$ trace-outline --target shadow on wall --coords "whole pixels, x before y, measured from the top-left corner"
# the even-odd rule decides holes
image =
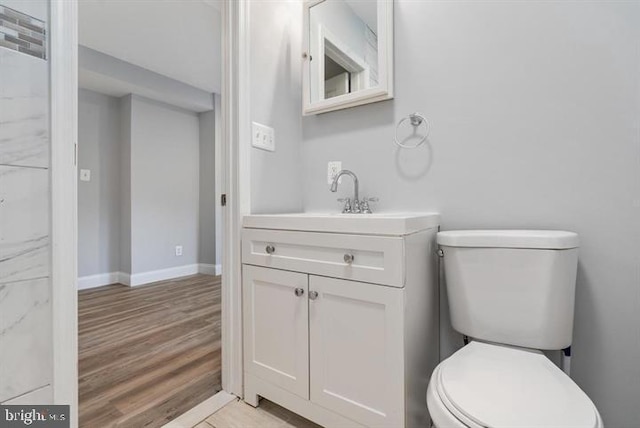
[[[408,181],[418,181],[429,173],[433,163],[433,148],[428,138],[422,145],[414,148],[403,148],[397,147],[395,150],[395,162],[396,168],[400,177]]]
[[[394,100],[389,100],[352,108],[345,110],[339,110],[322,114],[303,117],[303,142],[313,141],[315,139],[340,135],[349,134],[359,130],[370,130],[373,128],[382,128],[387,130],[397,122],[400,118],[394,118]],[[349,114],[344,114],[346,110]]]
[[[597,284],[593,284],[586,272],[585,266],[579,254],[578,259],[578,267],[576,280],[574,324],[572,351],[572,355],[579,355],[583,353],[589,352],[601,366],[607,358],[599,352],[597,347],[587,346],[590,342],[590,336],[602,337],[607,335],[604,331],[597,331],[602,326],[602,322],[598,318],[598,309],[594,299],[593,289],[597,288]],[[574,368],[583,362],[583,358],[573,359],[572,363]],[[578,374],[586,370],[579,369]]]

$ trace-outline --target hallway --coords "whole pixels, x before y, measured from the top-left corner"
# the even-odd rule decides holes
[[[221,280],[219,276],[196,275],[188,277],[159,282],[152,285],[133,288],[117,284],[79,292],[79,382],[80,426],[89,428],[116,427],[159,427],[198,404],[220,390],[221,344],[220,326],[221,320]]]

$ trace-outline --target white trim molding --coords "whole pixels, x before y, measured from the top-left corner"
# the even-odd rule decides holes
[[[135,286],[147,284],[154,282],[172,279],[199,273],[203,274],[216,276],[221,275],[222,269],[222,265],[210,264],[194,264],[135,274],[132,275],[124,272],[111,272],[78,277],[78,290],[85,290],[113,284],[121,284],[131,286]]]
[[[131,287],[148,284],[155,282],[178,278],[199,273],[199,264],[189,264],[191,265],[186,265],[163,269],[133,274],[129,275],[129,279],[128,282],[120,282]],[[122,277],[121,280],[125,280],[127,278]]]
[[[52,269],[52,332],[53,354],[53,404],[70,405],[70,428],[78,428],[78,347],[77,302],[77,169],[76,163],[78,79],[77,75],[78,23],[77,1],[53,0],[50,4],[50,28],[51,136],[51,181],[52,199],[51,203]]]
[[[86,276],[80,277],[78,279],[78,290],[84,290],[119,283],[121,272],[111,272],[109,273],[105,273]]]
[[[219,264],[201,264],[203,263],[199,264],[198,272],[201,274],[211,275],[218,276],[216,275],[221,275],[222,270],[222,266]]]
[[[131,282],[131,276],[129,273],[121,272],[117,272],[117,283],[125,285],[130,286]]]
[[[221,276],[222,270],[221,263],[223,256],[223,207],[221,201],[226,188],[226,155],[225,142],[223,139],[222,103],[220,94],[214,94],[214,113],[215,135],[214,143],[215,149],[214,161],[215,185],[215,248],[215,259],[216,267],[220,267],[216,274]]]
[[[222,386],[225,391],[243,397],[243,390],[241,258],[241,237],[242,215],[250,213],[250,134],[249,65],[250,49],[249,26],[250,0],[225,0],[223,4],[223,44],[222,129],[224,165],[226,178],[224,191],[227,195],[227,205],[223,212],[223,246],[222,269]]]

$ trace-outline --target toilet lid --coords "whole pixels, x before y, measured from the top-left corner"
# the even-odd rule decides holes
[[[595,406],[582,390],[541,352],[473,341],[441,364],[438,389],[447,396],[449,406],[453,405],[458,412],[481,426],[494,428],[503,427],[541,427],[558,428],[562,427],[591,428],[599,426]]]

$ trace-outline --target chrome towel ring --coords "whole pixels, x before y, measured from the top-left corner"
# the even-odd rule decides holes
[[[414,113],[402,118],[397,124],[395,129],[394,138],[394,142],[398,147],[403,148],[410,149],[414,149],[422,145],[427,139],[429,135],[430,131],[430,125],[424,116],[418,113]],[[423,123],[425,126],[425,133],[419,142],[413,145],[409,145],[401,143],[398,139],[398,128],[408,119],[414,128],[419,128]]]

